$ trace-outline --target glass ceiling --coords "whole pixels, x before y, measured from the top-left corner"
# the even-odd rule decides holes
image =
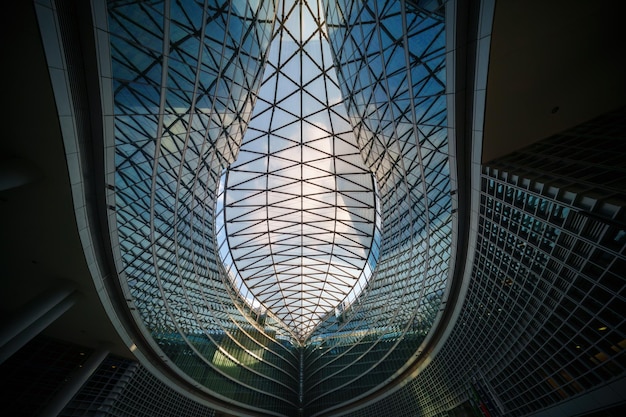
[[[441,310],[452,257],[454,192],[450,182],[453,156],[448,153],[444,2],[324,0],[320,1],[140,0],[107,0],[110,66],[103,59],[102,86],[110,85],[114,102],[113,126],[107,130],[115,151],[110,206],[115,208],[115,221],[110,224],[119,282],[142,337],[155,342],[148,347],[166,359],[173,369],[213,395],[280,415],[293,415],[300,408],[309,416],[371,391],[392,378],[412,360]]]
[[[380,241],[378,203],[374,176],[365,168],[341,95],[321,12],[316,2],[281,2],[263,80],[249,125],[236,160],[223,176],[218,199],[216,226],[220,256],[234,285],[253,308],[271,312],[293,331],[298,339],[303,340],[327,314],[344,308],[356,298],[372,274],[378,258]]]

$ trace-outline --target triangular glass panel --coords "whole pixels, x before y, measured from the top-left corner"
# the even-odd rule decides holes
[[[380,247],[377,214],[378,199],[372,175],[363,161],[341,97],[325,30],[319,27],[324,18],[316,5],[294,2],[279,12],[264,81],[237,159],[222,178],[223,193],[217,207],[224,207],[223,214],[216,218],[216,230],[227,230],[217,235],[224,265],[231,263],[239,278],[233,285],[243,282],[242,299],[273,314],[303,342],[310,332],[344,300],[355,300],[363,286],[355,286],[361,276],[366,283],[377,260],[369,256],[371,247]]]

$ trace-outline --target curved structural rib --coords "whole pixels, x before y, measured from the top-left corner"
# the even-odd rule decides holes
[[[450,149],[446,73],[450,75],[445,7],[437,2],[353,2],[349,1],[297,2],[264,1],[232,4],[227,0],[143,2],[110,0],[91,3],[93,49],[82,53],[98,71],[98,79],[87,79],[94,143],[80,145],[95,150],[95,177],[86,179],[99,200],[89,218],[98,215],[103,232],[93,231],[101,249],[100,269],[93,274],[110,317],[139,359],[170,384],[221,410],[237,408],[239,414],[319,415],[377,397],[409,375],[441,336],[441,311],[458,290],[450,276],[462,270],[454,261],[456,232],[455,151]],[[263,196],[264,202],[246,203],[250,195]]]

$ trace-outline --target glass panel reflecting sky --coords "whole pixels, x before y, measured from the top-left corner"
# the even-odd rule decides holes
[[[341,95],[321,12],[316,2],[283,2],[276,21],[276,28],[257,101],[236,161],[229,167],[223,177],[218,201],[216,225],[221,258],[233,283],[253,308],[268,310],[286,324],[300,340],[304,339],[326,315],[351,303],[366,284],[376,265],[380,238],[377,196],[373,175],[365,168]]]

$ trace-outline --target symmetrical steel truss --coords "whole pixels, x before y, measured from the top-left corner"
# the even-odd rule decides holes
[[[413,357],[435,320],[446,286],[452,238],[452,203],[446,117],[444,13],[439,1],[293,1],[165,0],[152,2],[108,0],[108,11],[114,105],[116,221],[112,238],[121,259],[118,274],[144,329],[176,368],[219,397],[286,415],[301,407],[314,414],[371,391],[391,378]]]

